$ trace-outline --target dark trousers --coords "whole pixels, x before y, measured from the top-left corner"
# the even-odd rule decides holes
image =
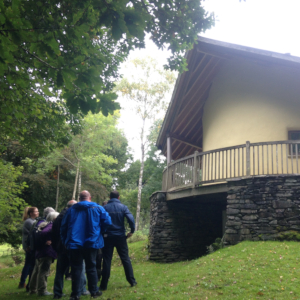
[[[63,295],[64,279],[64,275],[69,268],[70,262],[70,260],[68,252],[64,251],[58,253],[57,260],[56,271],[54,283],[54,295],[56,295],[60,297]],[[86,287],[85,289],[86,284],[85,271],[85,266],[82,271],[81,278],[81,282],[80,286],[82,286],[82,288],[80,291],[80,295],[85,292],[86,292]]]
[[[102,266],[103,256],[102,251],[103,250],[99,249],[97,254],[96,261],[96,267],[97,271],[98,281],[100,281],[102,272]]]
[[[22,272],[20,282],[20,284],[24,284],[28,275],[29,275],[29,279],[30,281],[30,277],[35,264],[35,257],[34,253],[29,252],[25,252],[25,263]]]
[[[69,258],[67,253],[65,252],[61,252],[63,253],[58,253],[57,261],[55,278],[54,283],[54,295],[56,295],[60,297],[63,295],[64,277],[64,275],[66,271],[69,267]]]
[[[98,291],[97,282],[98,280],[96,266],[96,258],[98,249],[88,248],[86,249],[71,249],[69,250],[71,266],[72,282],[72,292],[71,297],[78,297],[81,295],[82,285],[82,281],[81,276],[83,269],[83,260],[85,260],[86,267],[86,271],[88,282],[88,288],[92,296],[94,294]]]
[[[135,281],[133,270],[130,259],[128,253],[128,247],[126,237],[105,237],[104,240],[104,248],[102,249],[103,255],[103,263],[102,278],[100,288],[105,290],[107,287],[109,276],[110,278],[111,262],[114,248],[115,246],[122,262],[124,269],[127,281],[132,285]]]

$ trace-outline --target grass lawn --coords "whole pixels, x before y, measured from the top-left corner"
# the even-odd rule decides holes
[[[114,256],[111,275],[107,292],[103,292],[101,299],[109,300],[118,299],[221,299],[300,299],[300,247],[298,242],[244,242],[195,260],[169,264],[159,264],[147,260],[147,251],[145,247],[146,243],[143,241],[129,244],[130,252],[135,275],[138,285],[131,289],[126,281],[122,266],[118,256]],[[36,295],[29,296],[25,291],[17,289],[22,266],[0,269],[0,299],[37,299]],[[69,296],[62,299],[69,299],[71,287],[70,281],[65,281],[65,293]],[[49,291],[53,289],[54,273],[53,270],[48,280]],[[82,297],[82,299],[89,299],[89,297]]]

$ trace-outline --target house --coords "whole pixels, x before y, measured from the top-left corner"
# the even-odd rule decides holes
[[[157,145],[167,158],[167,166],[163,175],[162,191],[153,194],[151,198],[150,259],[161,261],[175,261],[197,257],[206,252],[206,247],[219,237],[228,245],[245,240],[274,239],[285,231],[300,230],[300,97],[300,58],[292,56],[213,40],[199,37],[198,42],[186,55],[189,70],[181,74],[177,79],[170,104],[157,141]]]

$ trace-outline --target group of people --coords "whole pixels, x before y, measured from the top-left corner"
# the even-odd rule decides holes
[[[50,207],[44,209],[43,217],[39,219],[39,210],[35,207],[26,208],[23,218],[24,222],[23,227],[22,244],[25,251],[25,262],[18,288],[25,288],[31,294],[37,294],[41,296],[54,296],[55,300],[63,297],[64,274],[71,265],[72,287],[71,300],[78,300],[83,295],[89,295],[93,298],[99,298],[107,288],[110,275],[111,262],[115,246],[122,262],[127,280],[132,287],[137,285],[128,253],[127,239],[134,233],[135,227],[134,219],[128,208],[120,202],[118,192],[113,190],[110,194],[110,200],[102,206],[92,201],[89,191],[82,191],[79,196],[79,202],[70,200],[60,214]],[[56,272],[54,282],[54,294],[47,291],[47,278],[50,273],[50,266],[57,258]],[[124,221],[126,217],[131,230],[126,236]],[[25,284],[27,276],[29,276],[28,285]],[[86,276],[88,284],[88,290],[86,290]],[[98,288],[98,281],[102,282]]]

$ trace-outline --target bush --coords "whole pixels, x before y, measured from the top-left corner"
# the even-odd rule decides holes
[[[141,241],[147,240],[148,236],[147,234],[143,233],[143,230],[139,231],[137,231],[128,239],[128,243],[131,243]]]
[[[224,246],[223,242],[221,238],[217,238],[214,243],[208,246],[207,247],[207,252],[210,254],[218,250],[223,248]]]

